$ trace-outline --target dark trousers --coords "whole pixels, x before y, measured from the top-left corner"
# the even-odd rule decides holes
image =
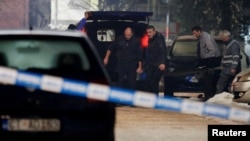
[[[177,83],[174,78],[174,77],[169,76],[165,76],[164,79],[164,96],[174,96],[174,92],[176,88],[176,83]]]
[[[198,78],[198,80],[203,91],[205,96],[205,100],[204,98],[205,101],[214,96],[216,91],[216,86],[214,85],[216,81],[215,78],[214,74],[213,74],[208,71],[204,71],[201,77]]]
[[[225,91],[227,92],[230,90],[228,89],[231,83],[234,78],[234,76],[232,75],[227,75],[222,73],[220,76],[220,78],[218,80],[216,88],[217,88],[216,93],[217,94],[221,93]]]
[[[164,73],[164,71],[161,71],[158,67],[157,65],[157,67],[153,66],[149,66],[146,71],[145,87],[145,90],[149,92],[155,93],[157,96],[159,92],[159,82],[161,78]]]
[[[199,59],[198,64],[198,66],[204,66],[208,68],[210,68],[219,67],[221,62],[222,57],[221,56],[219,57],[213,57],[209,58]]]
[[[203,91],[205,96],[205,101],[214,96],[216,92],[216,85],[214,85],[217,81],[217,79],[214,74],[212,70],[212,73],[209,68],[219,67],[220,65],[221,59],[221,55],[220,57],[204,58],[199,60],[199,62],[198,66],[205,66],[205,70],[201,71],[201,77],[198,77],[198,80]]]
[[[135,63],[125,64],[119,63],[118,66],[118,79],[117,86],[130,89],[135,89],[136,87],[136,71],[137,67]]]

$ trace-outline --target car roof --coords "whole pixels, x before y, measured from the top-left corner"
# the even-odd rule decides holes
[[[197,38],[195,36],[191,35],[180,35],[182,36],[177,36],[175,40],[197,40]],[[221,40],[221,37],[219,36],[213,36],[215,40]]]
[[[87,11],[89,14],[89,18],[88,16],[87,20],[124,20],[141,21],[147,21],[149,20],[149,16],[152,16],[153,14],[153,12],[148,12],[132,11]]]
[[[72,31],[68,30],[64,31],[60,30],[32,30],[18,29],[10,30],[12,29],[8,30],[10,29],[6,30],[0,30],[0,36],[5,35],[39,35],[44,36],[42,35],[57,36],[62,36],[79,37],[85,37],[86,39],[87,35],[85,33],[78,31]]]
[[[80,31],[70,30],[37,30],[19,29],[8,29],[4,30],[0,30],[0,36],[6,36],[4,37],[11,36],[28,36],[33,35],[38,37],[39,36],[43,36],[47,37],[51,36],[51,38],[55,37],[59,37],[72,38],[78,39],[82,41],[83,39],[87,42],[88,42],[90,48],[94,49],[95,51],[95,49],[94,45],[90,39],[87,35],[86,33]]]
[[[191,35],[180,35],[182,36],[177,36],[175,40],[190,40],[188,39],[192,40],[196,40],[197,38],[195,36]]]

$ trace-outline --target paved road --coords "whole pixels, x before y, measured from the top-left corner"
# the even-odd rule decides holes
[[[196,115],[184,114],[177,113],[173,112],[162,111],[150,109],[135,107],[117,107],[117,119],[115,133],[116,131],[116,141],[185,141],[207,141],[207,125],[212,124],[247,124],[241,122],[222,119],[211,117],[204,117]]]
[[[116,141],[185,141],[207,141],[207,126],[211,124],[223,124],[221,125],[229,124],[231,125],[250,124],[250,123],[246,123],[237,121],[233,121],[219,118],[211,117],[200,116],[191,114],[184,114],[166,111],[163,111],[145,108],[137,107],[132,107],[124,106],[122,107],[117,107],[117,115],[115,133],[116,131]],[[225,104],[227,103],[233,105],[232,100],[228,99],[228,95],[225,95],[223,99],[217,98],[220,103],[223,103],[219,100],[223,100]]]

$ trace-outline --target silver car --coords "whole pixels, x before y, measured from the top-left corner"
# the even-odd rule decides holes
[[[233,101],[241,103],[248,103],[250,106],[250,68],[247,69],[237,74],[234,79],[232,83],[231,90],[231,91],[234,95]]]

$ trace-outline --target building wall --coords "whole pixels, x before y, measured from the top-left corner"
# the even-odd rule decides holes
[[[27,28],[27,29],[31,27],[34,28],[44,29],[49,28],[51,11],[50,13],[50,1],[52,0],[0,0],[0,18],[1,20],[0,25],[0,29],[20,29]]]
[[[9,29],[9,28],[13,29],[28,28],[28,7],[29,0],[0,0],[0,18],[1,20],[0,25],[0,29]]]
[[[33,28],[42,29],[49,29],[49,26],[51,18],[51,0],[30,0],[29,3],[29,26]]]

